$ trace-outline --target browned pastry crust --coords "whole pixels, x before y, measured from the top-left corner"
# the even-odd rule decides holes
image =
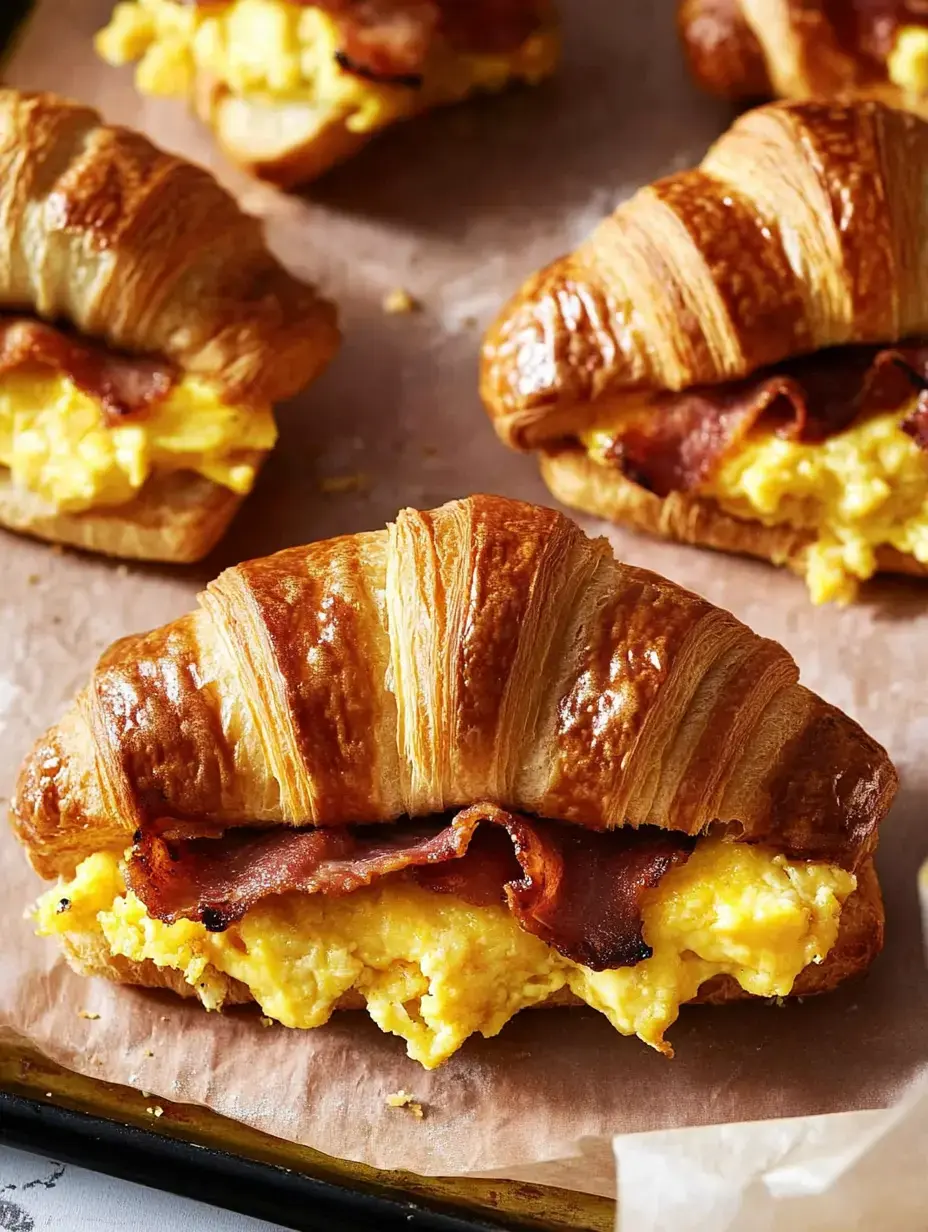
[[[712,93],[731,99],[756,100],[771,96],[793,99],[851,96],[874,99],[928,116],[928,98],[907,93],[889,79],[884,59],[892,40],[884,34],[879,41],[887,45],[878,57],[855,45],[853,0],[838,0],[830,5],[820,0],[682,0],[678,12],[678,26],[693,74],[700,85]],[[901,5],[892,0],[879,5],[871,1],[857,6],[874,20],[883,19],[883,29],[891,31],[898,22]],[[836,23],[835,17],[843,6],[843,22]]]
[[[285,101],[254,99],[231,92],[225,84],[203,73],[194,82],[193,100],[196,113],[213,131],[218,142],[229,157],[252,174],[288,189],[308,183],[361,151],[382,129],[376,128],[361,132],[351,130],[343,113],[327,112],[324,105],[311,100],[292,99]],[[539,34],[551,45],[557,41],[557,25],[553,8],[546,0],[538,0],[523,7],[534,10]],[[426,89],[407,88],[409,107],[403,118],[411,118],[431,110],[435,103]],[[513,55],[512,79],[517,81],[526,73],[517,65],[518,44],[499,47],[496,53]],[[437,58],[453,60],[456,51],[439,34],[436,38]],[[467,6],[450,6],[457,21],[468,20]],[[421,20],[423,6],[413,5],[410,20],[414,26]],[[485,14],[477,24],[485,36],[477,41],[486,43],[485,29],[491,18]]]
[[[830,991],[845,980],[864,972],[882,948],[884,915],[878,879],[871,859],[867,859],[858,871],[858,887],[842,909],[837,940],[822,964],[807,966],[796,979],[790,995],[805,996]],[[185,998],[196,997],[196,991],[177,969],[159,967],[149,959],[138,962],[111,953],[102,935],[71,933],[60,937],[66,957],[73,969],[82,975],[103,977],[118,983],[171,991]],[[731,976],[716,976],[703,985],[694,999],[695,1003],[720,1004],[751,998]],[[211,988],[222,987],[222,1008],[251,1003],[254,998],[247,986],[211,967],[209,971]],[[562,989],[534,1008],[582,1006],[583,1002],[567,989]],[[364,1009],[364,1000],[358,992],[351,990],[336,1003],[339,1010]]]
[[[0,526],[44,540],[120,558],[185,563],[201,560],[220,540],[244,498],[204,477],[188,472],[155,473],[129,503],[77,513],[58,513],[37,495],[12,483],[8,473],[0,469]]]
[[[924,293],[918,256],[928,216],[922,221],[921,171],[928,163],[928,123],[877,104],[779,103],[746,113],[716,142],[697,169],[677,173],[641,190],[615,210],[580,248],[529,279],[490,329],[483,348],[482,395],[499,434],[508,444],[529,448],[556,443],[591,426],[609,404],[633,406],[659,393],[731,381],[791,357],[849,343],[889,343],[928,332],[928,297]]]
[[[28,308],[48,319],[69,321],[78,330],[119,349],[165,356],[185,371],[217,382],[232,400],[274,402],[296,394],[328,363],[337,343],[333,309],[312,288],[291,276],[266,249],[260,220],[247,215],[207,171],[157,149],[141,134],[105,124],[93,109],[50,95],[27,95],[7,89],[0,92],[0,203],[4,231],[0,247],[0,301],[11,307]]]
[[[140,134],[104,124],[95,110],[57,97],[0,90],[0,305],[73,326],[78,332],[126,352],[162,356],[185,372],[211,380],[236,404],[257,405],[294,395],[326,365],[338,345],[333,307],[281,267],[265,246],[261,223],[243,212],[207,171],[157,149]],[[57,513],[31,492],[17,489],[5,479],[0,487],[0,523],[12,529],[118,556],[186,562],[203,556],[220,536],[242,499],[193,473],[154,477],[134,500],[117,509],[95,509],[78,515]]]
[[[735,517],[723,511],[713,499],[676,491],[663,499],[627,479],[618,469],[600,463],[579,447],[542,451],[539,456],[542,477],[552,493],[565,504],[589,514],[666,539],[764,559],[805,576],[806,551],[811,541],[809,534],[785,524],[772,526]],[[878,572],[928,577],[928,568],[910,556],[884,545],[877,553]]]
[[[12,808],[14,825],[40,875],[69,874],[93,850],[122,849],[135,828],[168,816],[208,829],[239,823],[340,824],[432,815],[481,801],[591,827],[650,824],[694,834],[721,820],[733,833],[809,858],[829,859],[853,867],[866,857],[896,789],[896,774],[883,749],[846,716],[799,685],[796,665],[782,646],[755,635],[728,613],[656,575],[616,562],[606,540],[591,540],[558,512],[493,497],[472,497],[424,514],[405,509],[388,529],[295,548],[224,572],[201,597],[200,610],[150,634],[122,639],[104,655],[90,684],[61,722],[44,735],[23,767]]]

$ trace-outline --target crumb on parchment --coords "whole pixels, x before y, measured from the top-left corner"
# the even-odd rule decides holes
[[[153,1058],[156,1054],[150,1049],[146,1049],[143,1055],[147,1058]]]
[[[387,1106],[395,1108],[404,1108],[417,1119],[422,1119],[424,1116],[424,1110],[422,1104],[414,1099],[413,1095],[403,1090],[401,1090],[386,1096],[386,1102]]]
[[[274,1020],[268,1016],[262,1015],[260,1018],[260,1022],[263,1027],[269,1028],[275,1025]]]
[[[397,287],[390,291],[384,298],[382,302],[383,312],[389,315],[400,315],[412,313],[419,310],[421,305],[405,288]]]
[[[82,1019],[93,1021],[99,1020],[101,1015],[97,1012],[89,1011],[85,1009],[79,1009],[77,1012],[77,1016]]]
[[[318,487],[323,494],[330,495],[336,495],[354,492],[365,492],[369,486],[369,477],[363,472],[359,471],[343,475],[325,477],[319,480]]]

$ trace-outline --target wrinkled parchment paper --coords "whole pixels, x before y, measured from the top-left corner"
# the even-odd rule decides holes
[[[128,75],[96,63],[88,38],[107,16],[108,0],[42,0],[6,76],[16,85],[65,91],[98,104],[109,118],[143,127],[162,143],[208,163],[267,223],[271,244],[295,270],[320,282],[341,303],[346,343],[338,361],[312,391],[282,411],[283,438],[255,493],[212,560],[191,570],[121,566],[4,536],[0,626],[0,792],[10,793],[16,767],[34,736],[57,717],[111,639],[176,617],[191,606],[197,589],[223,565],[313,538],[382,526],[404,503],[425,508],[478,490],[551,503],[531,459],[510,453],[496,442],[475,392],[476,353],[482,326],[526,273],[576,243],[614,202],[659,174],[693,163],[729,119],[725,107],[699,97],[684,78],[673,34],[671,0],[566,0],[566,66],[552,85],[440,113],[391,132],[304,197],[286,197],[248,180],[224,163],[193,119],[176,102],[139,100]],[[65,1066],[175,1100],[204,1104],[267,1131],[349,1158],[428,1174],[503,1171],[510,1175],[583,1149],[581,1158],[534,1174],[555,1183],[596,1191],[611,1185],[611,1136],[623,1132],[880,1107],[891,1102],[927,1055],[928,996],[918,923],[915,870],[928,851],[928,584],[880,583],[853,610],[813,610],[800,583],[766,566],[609,532],[618,553],[698,589],[795,653],[807,684],[853,714],[892,750],[905,784],[887,825],[878,860],[888,902],[887,949],[867,979],[824,999],[778,1008],[763,1005],[685,1011],[671,1034],[678,1058],[670,1063],[635,1040],[622,1039],[593,1011],[524,1013],[492,1041],[477,1040],[432,1075],[406,1059],[402,1044],[354,1013],[308,1034],[264,1027],[250,1014],[205,1015],[196,1005],[77,979],[20,916],[40,887],[9,835],[0,826],[0,1030],[13,1031]],[[386,316],[381,299],[402,285],[423,303],[416,316]],[[385,1106],[385,1095],[403,1088],[426,1106],[424,1121]],[[366,475],[365,492],[325,494],[324,478]],[[77,1017],[79,1007],[100,1014],[96,1021]]]
[[[820,1232],[868,1232],[881,1227],[898,1232],[925,1232],[928,1191],[925,1162],[928,1156],[928,1070],[894,1107],[887,1109],[617,1136],[614,1146],[618,1168],[618,1232]]]

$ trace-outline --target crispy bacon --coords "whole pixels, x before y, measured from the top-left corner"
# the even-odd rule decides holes
[[[435,39],[440,36],[456,50],[465,53],[507,54],[514,51],[540,26],[542,0],[296,0],[304,5],[325,10],[337,21],[342,42],[337,57],[343,68],[367,79],[414,88],[421,85],[423,69]],[[216,0],[193,0],[206,8]]]
[[[50,369],[64,373],[84,392],[101,403],[106,421],[111,426],[146,411],[169,394],[177,378],[176,369],[167,362],[117,353],[93,342],[67,334],[52,326],[28,317],[1,317],[0,322],[0,374],[31,368]]]
[[[211,931],[223,931],[264,898],[292,891],[308,894],[346,895],[383,877],[405,875],[436,892],[454,894],[476,904],[505,902],[522,927],[571,959],[595,970],[634,965],[652,953],[642,934],[642,900],[646,891],[657,886],[665,873],[688,858],[696,839],[652,828],[596,832],[514,814],[488,803],[466,809],[438,828],[412,823],[383,826],[293,829],[233,830],[218,838],[170,838],[171,823],[162,822],[139,832],[127,865],[127,883],[153,917],[166,921],[199,920]]]
[[[928,373],[928,345],[914,344],[894,348],[848,347],[822,351],[724,385],[698,388],[662,397],[618,431],[605,456],[632,481],[664,498],[673,491],[691,492],[707,482],[761,420],[773,426],[780,436],[804,442],[819,442],[851,426],[862,415],[897,409],[911,398],[914,390],[923,390]],[[925,449],[928,434],[913,431],[903,423],[902,427]]]

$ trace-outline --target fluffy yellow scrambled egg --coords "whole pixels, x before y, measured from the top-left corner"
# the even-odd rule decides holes
[[[806,578],[814,603],[852,601],[859,583],[877,571],[877,549],[890,546],[928,564],[928,456],[899,428],[899,422],[911,408],[899,411],[875,415],[819,444],[803,444],[782,439],[769,430],[759,429],[721,467],[717,475],[698,492],[713,499],[729,514],[769,525],[786,524],[815,533],[805,559]],[[583,438],[592,456],[601,458],[613,439],[614,426],[601,425]]]
[[[888,58],[887,66],[890,80],[906,92],[913,94],[928,94],[928,29],[921,26],[904,26],[898,32],[894,46]]]
[[[802,968],[822,961],[836,940],[842,906],[857,884],[853,875],[829,864],[789,860],[764,848],[703,839],[685,866],[672,870],[646,898],[643,934],[655,953],[635,967],[596,972],[569,961],[539,939],[523,931],[504,907],[478,907],[395,878],[340,898],[291,894],[265,900],[224,933],[210,933],[200,924],[183,920],[171,925],[149,918],[142,903],[125,889],[118,856],[100,852],[82,862],[71,881],[62,881],[38,901],[36,918],[40,935],[85,934],[104,941],[109,953],[181,971],[207,1008],[219,1008],[222,998],[221,972],[245,983],[267,1015],[294,1029],[324,1025],[341,995],[356,989],[379,1028],[403,1037],[410,1056],[429,1069],[447,1059],[474,1031],[492,1037],[517,1012],[565,988],[607,1016],[619,1033],[637,1036],[658,1050],[671,1053],[663,1034],[704,981],[721,972],[733,976],[746,991],[761,996],[787,995]]]
[[[342,119],[350,131],[364,133],[431,106],[457,101],[476,90],[499,90],[514,77],[535,83],[553,70],[557,44],[550,34],[541,31],[511,55],[448,53],[432,57],[425,69],[422,86],[417,89],[367,80],[342,68],[335,59],[341,43],[335,21],[321,9],[280,0],[232,0],[217,7],[200,7],[171,0],[126,0],[116,6],[110,24],[96,37],[99,54],[114,66],[138,61],[136,78],[139,89],[150,94],[189,95],[200,75],[225,84],[231,93],[263,102],[310,102],[325,112],[326,122]]]
[[[61,512],[73,512],[130,501],[153,471],[180,470],[196,472],[238,493],[246,495],[255,480],[256,456],[272,448],[277,433],[271,408],[245,408],[226,405],[215,388],[203,380],[187,376],[175,385],[168,397],[138,417],[113,427],[107,425],[101,405],[63,374],[16,371],[0,379],[0,464],[10,469],[14,483],[39,494]]]

